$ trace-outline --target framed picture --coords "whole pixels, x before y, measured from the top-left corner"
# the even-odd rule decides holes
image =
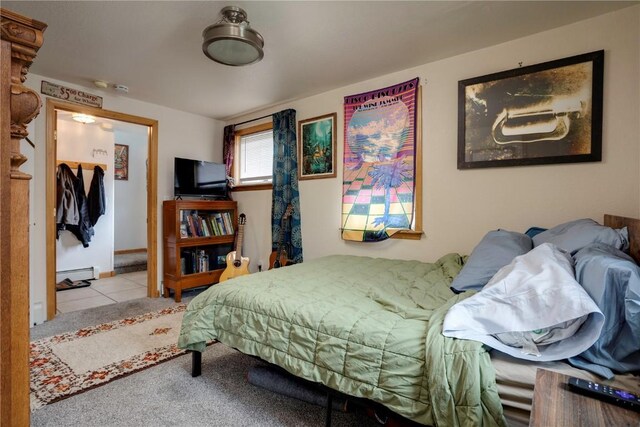
[[[298,121],[298,177],[300,180],[336,177],[336,128],[337,112],[305,120]]]
[[[585,54],[460,81],[458,91],[459,104],[458,117],[458,169],[578,162],[593,162],[601,160],[603,80],[604,50]]]
[[[128,180],[128,153],[129,149],[128,145],[115,144],[114,163],[114,179],[119,180]]]

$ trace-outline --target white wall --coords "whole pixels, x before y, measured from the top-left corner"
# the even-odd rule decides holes
[[[56,243],[56,271],[63,271],[97,266],[100,272],[108,272],[113,270],[114,218],[114,180],[113,176],[114,138],[113,132],[105,131],[95,124],[83,124],[67,120],[58,120],[57,127],[57,159],[61,161],[74,161],[96,163],[103,163],[107,166],[104,177],[104,184],[106,204],[105,214],[100,216],[94,227],[94,234],[86,249],[82,244],[70,231],[62,231]],[[93,168],[83,168],[83,175],[85,194],[88,194],[93,174]],[[106,150],[107,154],[96,159],[92,154],[94,149]],[[75,174],[78,169],[72,168]]]
[[[115,143],[127,145],[129,152],[128,180],[115,180],[115,192],[114,196],[115,212],[114,216],[117,226],[114,233],[114,250],[138,249],[147,247],[147,206],[146,199],[147,189],[146,174],[147,170],[148,144],[147,127],[137,125],[140,131],[114,130]]]
[[[297,110],[297,121],[338,111],[338,178],[300,181],[303,244],[305,260],[336,253],[414,259],[432,261],[449,252],[468,254],[487,230],[499,228],[522,231],[531,226],[549,227],[571,219],[591,217],[601,222],[604,212],[638,218],[640,211],[640,80],[640,6],[633,7],[542,33],[388,75],[236,118],[231,123],[289,108]],[[520,61],[524,66],[589,52],[605,49],[604,93],[603,160],[599,162],[468,170],[461,171],[456,168],[457,143],[458,81],[518,67]],[[423,86],[423,222],[426,235],[419,241],[393,240],[377,243],[346,242],[340,239],[343,128],[343,97],[388,86],[420,76]],[[267,258],[271,248],[269,215],[271,191],[234,192],[241,211],[247,214],[246,242],[245,251],[255,272],[259,260]]]
[[[162,237],[162,200],[173,198],[173,157],[200,158],[204,160],[220,162],[222,158],[222,147],[223,123],[213,119],[161,106],[135,100],[107,90],[103,91],[93,87],[82,87],[54,79],[29,73],[25,84],[39,93],[42,79],[102,96],[104,109],[154,119],[159,122],[158,139],[158,203],[156,207],[158,214],[157,238],[158,242],[158,273],[157,282],[159,290],[162,277],[163,266]],[[46,282],[44,262],[46,256],[45,237],[45,171],[46,109],[44,106],[39,115],[29,126],[29,137],[36,145],[33,161],[33,177],[31,184],[33,221],[30,234],[30,264],[37,267],[31,270],[30,283],[31,324],[43,322],[46,318]],[[131,88],[131,96],[135,96],[135,88]],[[47,97],[41,94],[44,104]]]

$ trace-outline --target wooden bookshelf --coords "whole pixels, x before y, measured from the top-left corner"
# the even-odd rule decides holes
[[[226,266],[225,259],[227,254],[233,250],[237,225],[237,203],[233,201],[181,200],[163,201],[163,225],[164,269],[163,296],[168,298],[173,290],[175,302],[180,302],[183,290],[217,283]]]

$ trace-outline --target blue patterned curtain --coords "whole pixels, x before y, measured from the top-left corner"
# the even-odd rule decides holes
[[[272,218],[272,250],[277,250],[281,233],[282,218],[289,204],[293,206],[293,212],[288,221],[284,222],[285,228],[282,234],[284,244],[288,257],[296,263],[303,262],[300,207],[299,200],[296,137],[296,113],[294,109],[289,109],[273,114],[273,137],[274,143]]]
[[[226,175],[231,177],[231,169],[233,165],[234,160],[234,156],[235,134],[235,125],[229,125],[224,127],[223,146],[223,160],[225,165]]]

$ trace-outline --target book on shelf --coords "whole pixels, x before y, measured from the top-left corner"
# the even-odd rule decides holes
[[[205,272],[209,271],[209,257],[206,253],[205,250],[200,250],[198,251],[197,260],[198,272]]]
[[[228,211],[224,211],[222,216],[223,220],[224,221],[227,233],[226,234],[230,235],[234,234],[233,223],[230,213]]]
[[[200,237],[223,236],[233,235],[235,231],[233,225],[233,220],[229,211],[217,212],[200,212],[197,210],[186,211],[188,210],[180,210],[180,236],[184,238],[187,237]]]
[[[180,237],[184,238],[189,237],[188,229],[188,225],[184,222],[181,222],[180,225]]]
[[[187,216],[188,229],[190,233],[190,237],[197,237],[197,232],[193,221],[193,217],[190,215]]]
[[[211,222],[211,226],[216,230],[216,236],[220,236],[222,235],[222,231],[221,231],[217,221],[216,220],[215,216],[211,215],[209,215],[209,221]]]
[[[209,236],[216,236],[216,231],[214,227],[213,227],[209,218],[208,215],[204,214],[203,213],[202,218],[203,224],[206,224],[206,226],[209,232]]]
[[[194,225],[196,230],[195,236],[201,237],[203,236],[200,222],[198,220],[199,218],[197,214],[197,211],[192,211],[191,215],[193,220]]]
[[[215,220],[216,222],[221,235],[225,235],[227,234],[221,214],[219,212],[214,214]]]
[[[187,211],[183,210],[180,210],[179,219],[180,217],[180,233],[181,237],[192,237],[192,231],[189,223]]]
[[[208,227],[205,220],[200,216],[199,215],[198,219],[202,232],[202,233],[204,237],[208,237],[212,235],[209,232]]]
[[[206,250],[202,249],[189,249],[182,252],[180,260],[180,266],[182,275],[201,273],[210,271],[210,257]]]
[[[210,214],[208,217],[209,223],[210,223],[215,235],[217,236],[221,235],[221,232],[215,219],[215,218],[214,214]]]
[[[211,219],[214,222],[219,234],[217,235],[223,236],[224,234],[224,230],[222,229],[220,224],[216,216],[214,214]]]

